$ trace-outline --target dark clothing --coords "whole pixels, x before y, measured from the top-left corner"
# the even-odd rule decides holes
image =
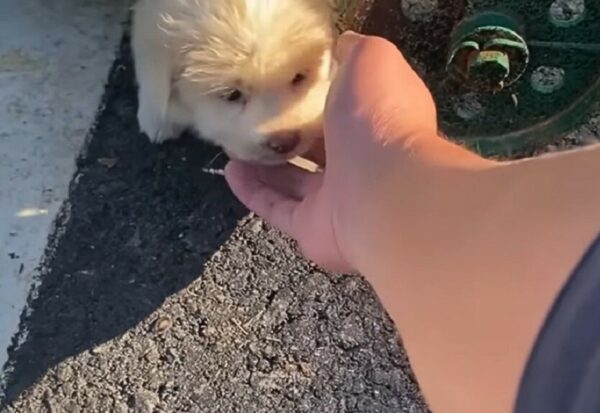
[[[538,337],[523,375],[516,405],[515,413],[600,413],[600,236],[588,250],[555,302]]]

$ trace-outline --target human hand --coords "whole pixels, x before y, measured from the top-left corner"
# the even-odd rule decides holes
[[[250,209],[296,240],[305,256],[327,269],[342,272],[361,271],[361,253],[365,248],[370,230],[370,218],[377,214],[388,192],[402,190],[410,197],[422,185],[426,185],[428,167],[456,163],[460,159],[480,159],[438,137],[435,105],[429,91],[395,46],[384,39],[346,33],[339,38],[336,50],[339,69],[330,91],[325,110],[325,140],[326,166],[323,173],[310,173],[290,165],[274,167],[258,166],[232,161],[227,166],[225,172],[226,178],[235,195]]]
[[[512,412],[521,374],[543,321],[580,257],[598,233],[600,192],[596,191],[600,151],[596,149],[525,161],[496,163],[486,160],[438,136],[435,108],[429,92],[395,47],[379,38],[347,34],[341,37],[336,50],[340,68],[330,92],[325,111],[325,171],[314,175],[291,166],[273,168],[252,166],[232,160],[226,168],[226,177],[233,191],[245,205],[298,241],[304,255],[328,269],[343,272],[358,271],[365,276],[398,327],[420,386],[434,412]]]

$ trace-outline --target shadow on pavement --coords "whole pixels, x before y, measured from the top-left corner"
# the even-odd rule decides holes
[[[27,316],[23,316],[22,325],[28,333],[26,342],[19,347],[13,345],[10,351],[11,367],[19,374],[8,377],[5,404],[14,400],[48,370],[65,359],[86,351],[92,351],[101,344],[124,333],[139,323],[160,306],[167,297],[191,284],[201,273],[205,262],[229,236],[245,211],[233,198],[222,177],[205,174],[201,170],[217,156],[211,167],[222,166],[224,159],[218,158],[218,151],[190,138],[160,146],[153,146],[139,133],[136,118],[137,103],[128,39],[124,38],[119,56],[112,69],[102,108],[88,146],[78,162],[78,172],[71,185],[69,218],[58,241],[42,277],[43,281]]]

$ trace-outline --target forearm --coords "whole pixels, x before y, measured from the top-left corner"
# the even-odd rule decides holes
[[[449,173],[449,177],[431,177],[416,199],[405,200],[397,188],[385,192],[395,194],[379,205],[371,226],[380,230],[370,235],[370,245],[378,252],[363,263],[362,271],[372,283],[392,317],[397,322],[414,369],[434,412],[511,412],[521,374],[537,334],[552,303],[586,248],[600,229],[600,147],[595,149],[501,165],[465,173]],[[392,215],[400,210],[416,211],[391,223],[383,217]]]

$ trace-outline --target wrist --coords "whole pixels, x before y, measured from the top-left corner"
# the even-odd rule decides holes
[[[472,229],[465,222],[469,216],[474,220],[494,205],[494,190],[484,183],[493,170],[502,167],[506,164],[483,158],[443,138],[436,136],[420,138],[396,140],[401,144],[385,146],[385,156],[380,156],[377,162],[371,162],[371,177],[358,185],[369,189],[355,198],[369,201],[359,203],[355,217],[343,221],[352,223],[352,234],[349,239],[354,240],[350,255],[358,270],[364,273],[384,259],[387,254],[400,259],[406,254],[414,258],[413,248],[421,242],[430,249],[447,237],[468,236],[467,232]],[[395,251],[388,251],[392,246]]]

